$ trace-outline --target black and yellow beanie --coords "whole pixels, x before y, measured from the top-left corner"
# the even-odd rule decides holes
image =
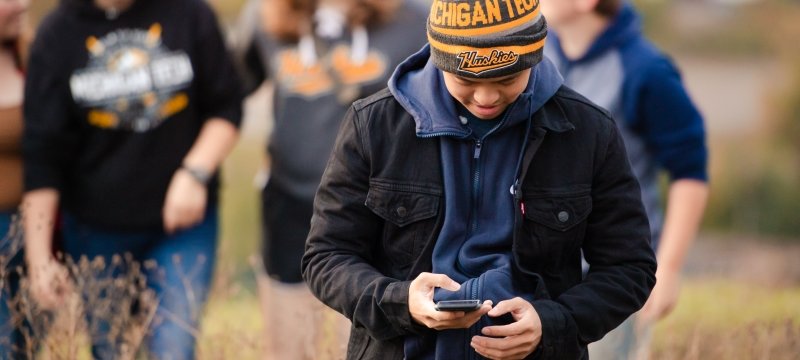
[[[532,67],[541,61],[543,48],[547,32],[546,22],[540,11],[539,0],[434,0],[431,9],[427,25],[428,40],[430,44],[432,61],[440,69],[460,76],[476,78],[490,78],[503,76],[518,72]]]

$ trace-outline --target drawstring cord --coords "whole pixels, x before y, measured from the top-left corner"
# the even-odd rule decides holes
[[[366,29],[363,25],[361,25],[354,28],[352,32],[351,55],[351,60],[354,64],[359,66],[364,64],[367,59],[369,48],[369,40],[368,33]]]
[[[344,31],[346,18],[342,10],[333,6],[322,6],[315,11],[313,18],[316,24],[314,32],[317,37],[328,39],[334,39],[341,38]],[[361,25],[353,27],[351,34],[350,61],[354,64],[358,66],[362,65],[366,62],[369,51],[369,36],[365,26]],[[307,68],[316,65],[319,58],[316,48],[314,34],[306,34],[300,37],[297,47],[302,65]]]
[[[520,179],[522,175],[520,173],[527,146],[532,125],[532,118],[533,117],[529,116],[526,123],[526,131],[525,131],[522,145],[520,154],[519,155],[515,171],[515,179],[513,183],[510,188],[510,193],[514,198],[515,200],[519,200],[522,198]],[[531,110],[528,112],[532,114]],[[533,106],[531,103],[531,107]]]

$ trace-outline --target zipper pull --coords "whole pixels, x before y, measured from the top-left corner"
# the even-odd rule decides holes
[[[476,140],[474,155],[474,159],[478,159],[480,156],[482,144],[481,140]]]
[[[521,213],[524,217],[525,213],[525,206],[524,202],[520,201],[520,207]]]
[[[520,189],[520,186],[519,179],[516,179],[514,183],[509,190],[511,195],[515,198],[513,199],[521,200],[522,196]]]

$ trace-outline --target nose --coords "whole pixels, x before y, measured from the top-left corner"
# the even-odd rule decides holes
[[[473,99],[475,104],[481,106],[492,106],[497,104],[500,98],[500,91],[492,86],[484,85],[486,86],[480,86],[476,88],[473,94]]]

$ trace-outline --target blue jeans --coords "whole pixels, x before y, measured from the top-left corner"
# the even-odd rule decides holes
[[[14,311],[17,301],[16,297],[19,291],[21,273],[17,270],[24,265],[22,250],[22,237],[20,231],[10,232],[16,212],[12,211],[0,211],[0,267],[1,283],[0,292],[0,359],[26,359],[35,349],[32,345],[28,345],[26,338],[34,339],[35,335],[32,331],[29,320],[18,311]]]
[[[216,206],[207,210],[203,223],[171,235],[160,230],[137,232],[114,232],[101,230],[79,222],[68,214],[64,216],[63,240],[64,252],[74,261],[78,263],[83,256],[90,261],[98,257],[104,258],[104,265],[99,267],[86,264],[73,266],[72,271],[83,295],[92,342],[92,354],[95,359],[117,358],[120,353],[124,334],[133,320],[147,311],[149,304],[144,304],[134,286],[118,286],[119,283],[141,280],[154,293],[157,304],[154,318],[150,321],[144,341],[147,347],[147,356],[160,359],[185,360],[194,359],[195,335],[199,330],[199,316],[206,301],[211,281],[215,258],[218,223]],[[118,316],[118,311],[129,311],[132,316]],[[131,274],[140,273],[144,278],[131,279]],[[111,260],[118,254],[118,261]]]

